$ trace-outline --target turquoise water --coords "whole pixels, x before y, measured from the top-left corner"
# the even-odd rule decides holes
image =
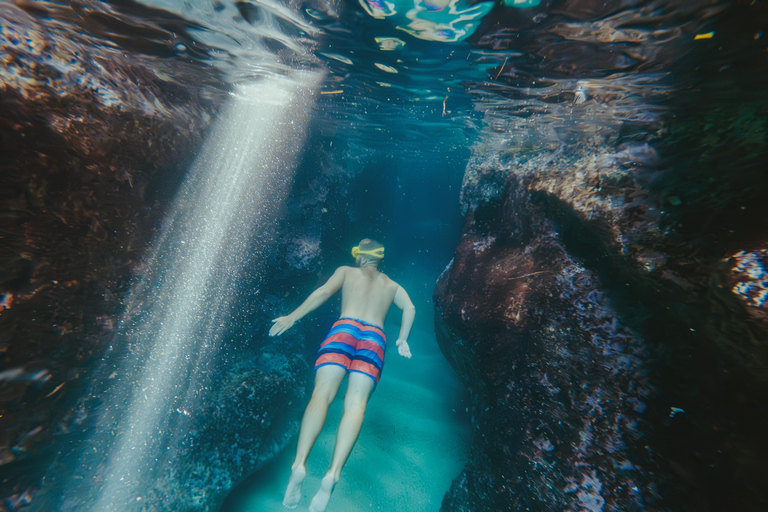
[[[639,299],[622,290],[615,303],[656,302],[618,318],[634,329],[659,311],[695,311],[670,337],[664,325],[644,325],[648,352],[660,370],[655,446],[659,464],[689,483],[691,467],[717,467],[718,477],[756,467],[765,457],[758,419],[764,411],[763,381],[730,376],[764,375],[762,326],[766,315],[765,244],[766,51],[765,10],[754,2],[576,2],[429,0],[314,0],[310,1],[141,0],[104,2],[6,2],[0,5],[3,171],[0,302],[0,407],[2,510],[120,511],[279,511],[296,444],[296,424],[311,392],[312,363],[317,346],[339,311],[335,297],[278,340],[266,337],[270,319],[292,310],[338,266],[353,263],[348,251],[364,237],[378,238],[388,249],[382,270],[409,290],[418,311],[408,361],[390,347],[382,380],[370,402],[365,424],[327,510],[436,511],[470,456],[473,400],[436,345],[433,320],[435,281],[451,261],[474,204],[488,200],[499,219],[507,214],[503,172],[521,180],[532,194],[515,198],[532,209],[549,207],[554,231],[566,232],[570,255],[612,287],[645,290]],[[327,470],[344,393],[343,386],[309,460],[299,511],[305,509]],[[517,227],[510,225],[474,244],[478,252],[507,241]],[[686,354],[739,362],[709,379],[708,364]],[[734,466],[709,463],[738,443]],[[390,342],[396,338],[400,311],[393,310],[385,326]],[[639,265],[626,281],[609,263]],[[597,235],[580,239],[595,220],[606,224]],[[702,447],[717,456],[688,459]],[[614,255],[599,241],[615,236]],[[479,216],[480,231],[498,219]],[[585,508],[600,510],[600,495]],[[674,421],[689,421],[690,435]],[[598,486],[585,476],[584,490]]]
[[[437,509],[452,480],[458,474],[468,454],[470,436],[463,389],[437,347],[432,330],[421,328],[414,329],[410,342],[414,357],[409,360],[401,358],[390,346],[382,379],[369,403],[360,437],[342,473],[340,482],[334,492],[328,509],[344,512],[363,511],[431,511]],[[295,441],[273,462],[240,484],[225,501],[221,512],[281,511],[284,491],[295,452]],[[329,467],[335,439],[336,427],[342,415],[344,384],[329,412],[325,428],[314,448],[307,463],[308,475],[304,482],[299,510],[305,509],[319,486],[320,480]],[[390,321],[384,327],[391,340],[395,337],[400,326]]]

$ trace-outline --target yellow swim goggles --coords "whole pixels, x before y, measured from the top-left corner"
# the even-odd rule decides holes
[[[380,247],[376,249],[370,250],[360,250],[359,246],[355,246],[357,247],[353,247],[351,252],[353,257],[356,258],[361,255],[367,255],[375,257],[380,259],[384,258],[384,247]]]

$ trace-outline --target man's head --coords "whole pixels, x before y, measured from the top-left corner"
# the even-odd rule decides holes
[[[356,264],[359,266],[367,266],[372,265],[377,267],[384,257],[384,246],[380,243],[374,240],[368,238],[361,240],[358,246],[352,249],[352,254],[356,259]]]

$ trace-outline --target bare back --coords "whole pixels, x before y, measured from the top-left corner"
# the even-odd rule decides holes
[[[269,336],[278,336],[293,326],[295,322],[318,307],[339,290],[342,291],[341,317],[353,318],[382,327],[392,303],[403,311],[400,330],[397,341],[398,352],[405,357],[412,357],[407,341],[415,316],[415,308],[408,295],[402,287],[372,266],[353,267],[343,266],[337,269],[327,282],[312,292],[298,308],[288,315],[274,319],[269,332]]]
[[[368,267],[341,267],[344,277],[342,288],[342,295],[341,316],[354,318],[383,327],[388,312],[395,298],[399,285],[377,269]]]

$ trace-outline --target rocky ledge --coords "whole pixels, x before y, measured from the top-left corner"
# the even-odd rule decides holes
[[[5,477],[0,485],[0,508],[14,510],[30,503],[41,476],[67,434],[80,428],[91,412],[77,405],[89,381],[89,373],[114,335],[128,282],[162,216],[164,196],[169,196],[200,143],[225,91],[212,86],[218,79],[189,58],[158,58],[121,45],[119,29],[107,29],[109,4],[81,8],[67,4],[18,2],[0,5],[0,144],[3,154],[0,202],[2,241],[0,253],[0,461]]]
[[[461,198],[466,222],[454,259],[439,279],[435,292],[435,328],[441,349],[471,391],[473,438],[470,460],[444,499],[442,511],[551,510],[668,510],[677,508],[706,510],[759,510],[766,499],[750,490],[767,476],[758,463],[767,445],[754,426],[765,412],[765,304],[762,300],[765,250],[760,226],[728,226],[728,217],[698,221],[721,232],[740,233],[729,238],[699,236],[692,214],[701,205],[675,197],[675,190],[687,190],[697,178],[672,162],[662,164],[653,141],[610,142],[561,147],[545,154],[498,151],[499,144],[477,145],[465,175]],[[712,198],[726,204],[750,200],[751,195],[729,192]],[[743,250],[734,253],[733,237]],[[766,186],[765,180],[752,182],[753,186]]]
[[[451,266],[442,275],[436,288],[436,326],[440,347],[472,391],[473,450],[469,463],[444,500],[443,510],[605,510],[651,508],[657,497],[647,453],[636,447],[646,430],[644,413],[653,390],[647,365],[647,346],[634,330],[624,325],[599,283],[597,275],[572,257],[542,208],[530,202],[528,190],[519,182],[511,181],[499,200],[480,205],[468,214],[467,225]]]
[[[768,259],[768,203],[764,200],[768,187],[764,164],[768,131],[759,114],[766,106],[755,84],[765,84],[765,46],[747,35],[746,20],[765,20],[765,8],[740,4],[720,17],[710,28],[734,36],[728,49],[715,43],[677,50],[672,83],[648,105],[630,97],[624,107],[631,116],[611,112],[618,100],[589,94],[565,107],[571,120],[585,113],[598,129],[590,131],[587,121],[575,133],[566,126],[550,126],[541,116],[507,115],[493,104],[486,111],[486,129],[467,167],[460,199],[466,222],[454,259],[437,282],[434,299],[436,333],[441,349],[471,391],[473,437],[470,460],[445,497],[442,511],[764,510],[768,443],[760,427],[768,416]],[[518,128],[527,118],[532,132],[521,134]],[[719,72],[739,67],[725,79]]]

